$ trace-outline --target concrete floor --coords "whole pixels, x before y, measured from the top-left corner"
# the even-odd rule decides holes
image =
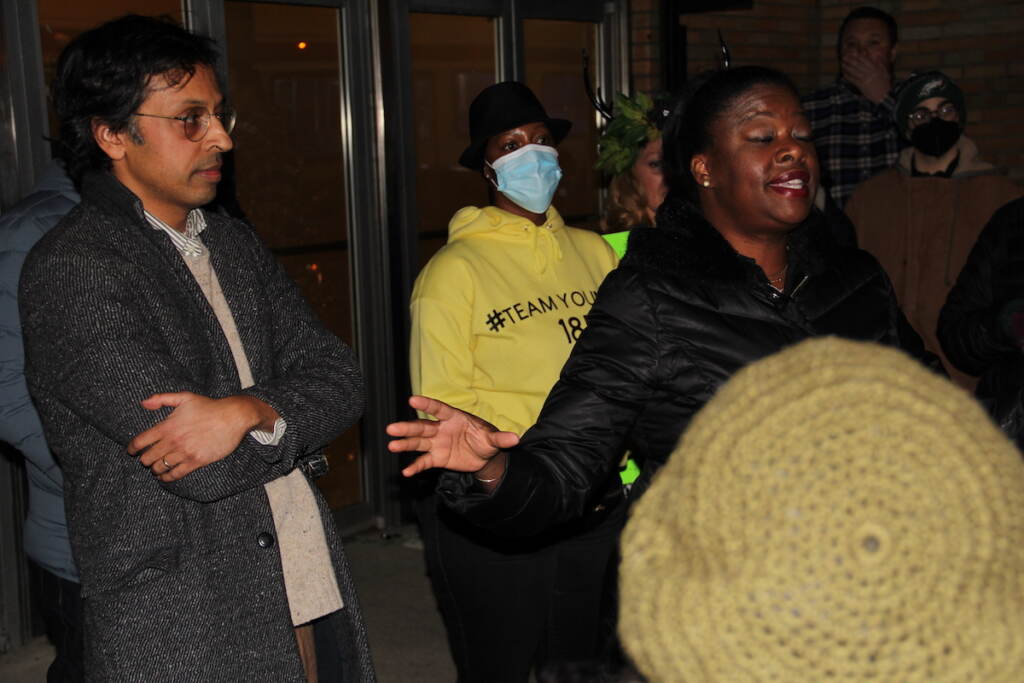
[[[345,545],[352,568],[367,626],[378,679],[382,683],[451,683],[456,677],[443,626],[425,570],[422,546],[415,527],[407,526],[397,530],[398,536],[382,540],[378,532],[368,532],[347,540]]]
[[[439,683],[455,681],[455,674],[442,625],[424,568],[422,548],[414,526],[405,526],[384,537],[378,532],[366,532],[347,539],[345,543],[367,625],[378,678],[381,683]],[[45,681],[45,671],[52,657],[52,648],[43,637],[0,658],[0,680],[4,683],[39,683]]]

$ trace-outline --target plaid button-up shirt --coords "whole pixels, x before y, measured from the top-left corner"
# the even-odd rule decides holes
[[[871,102],[841,78],[836,83],[802,98],[803,107],[811,123],[813,139],[817,149],[823,182],[840,209],[858,184],[877,173],[894,165],[899,152],[905,145],[894,121],[895,102],[891,93],[878,104]]]

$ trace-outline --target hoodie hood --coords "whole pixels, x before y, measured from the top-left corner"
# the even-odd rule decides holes
[[[471,238],[493,239],[529,247],[534,255],[534,262],[538,272],[544,272],[550,262],[562,260],[562,252],[558,242],[557,235],[565,226],[562,218],[553,205],[546,210],[546,222],[539,227],[528,219],[492,206],[483,207],[467,206],[456,212],[450,222],[448,230],[448,244]]]

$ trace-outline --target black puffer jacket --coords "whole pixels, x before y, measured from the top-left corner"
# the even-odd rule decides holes
[[[535,425],[510,453],[504,481],[490,497],[474,491],[470,476],[445,474],[438,486],[447,503],[477,523],[508,535],[532,534],[548,525],[580,515],[604,494],[620,453],[628,447],[640,461],[645,472],[633,490],[642,492],[654,471],[666,460],[693,416],[731,375],[745,365],[811,336],[834,335],[898,346],[938,368],[937,358],[929,354],[898,308],[888,278],[872,256],[861,250],[836,247],[817,212],[791,234],[787,294],[778,295],[752,260],[740,255],[687,203],[670,197],[658,212],[658,228],[633,231],[625,259],[604,281],[588,317],[588,327],[577,343]]]
[[[1016,341],[1005,328],[1003,320],[1008,307],[1022,307],[1024,303],[1024,198],[1006,204],[996,212],[982,231],[940,313],[937,335],[949,361],[962,371],[981,378],[976,394],[1007,434],[1024,446],[1024,356]]]

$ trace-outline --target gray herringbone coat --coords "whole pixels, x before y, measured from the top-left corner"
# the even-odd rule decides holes
[[[232,455],[166,485],[126,453],[127,442],[169,414],[144,410],[138,403],[155,392],[190,391],[218,398],[241,390],[230,348],[209,304],[167,236],[146,224],[139,200],[107,172],[86,177],[81,205],[38,243],[25,262],[20,288],[28,380],[51,446],[64,470],[68,519],[74,553],[81,571],[88,679],[107,681],[303,681],[304,677],[290,621],[277,545],[261,547],[256,536],[275,530],[263,484],[294,469],[296,459],[331,440],[359,417],[363,403],[363,381],[351,351],[321,325],[294,285],[250,228],[240,222],[210,214],[202,237],[233,314],[257,384],[244,391],[272,405],[287,422],[286,434],[278,446],[262,446],[248,436]],[[322,497],[317,494],[345,606],[318,628],[318,644],[335,641],[347,682],[374,679],[365,632],[340,539]]]

